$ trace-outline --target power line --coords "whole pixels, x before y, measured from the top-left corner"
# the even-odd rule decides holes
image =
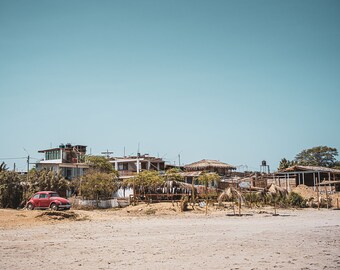
[[[6,160],[19,159],[25,159],[28,157],[18,157],[16,158],[0,158],[0,160]]]

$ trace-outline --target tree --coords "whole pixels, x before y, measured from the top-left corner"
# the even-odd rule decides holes
[[[213,185],[212,184],[220,181],[220,176],[218,174],[214,173],[202,173],[198,178],[199,183],[200,183],[205,186],[205,191],[207,194],[207,189],[209,185]]]
[[[335,169],[339,169],[340,171],[340,161],[336,161],[333,168]]]
[[[81,194],[84,198],[89,199],[97,200],[100,198],[107,199],[112,197],[113,192],[117,191],[118,187],[117,182],[117,174],[113,173],[108,174],[108,173],[101,172],[95,171],[86,174],[80,178],[80,190]]]
[[[312,148],[303,150],[303,151],[296,155],[295,160],[297,164],[307,166],[315,166],[330,167],[334,167],[336,164],[336,158],[335,158],[338,154],[337,148],[333,148],[325,146],[318,146]]]
[[[165,177],[167,181],[177,181],[182,182],[184,181],[184,177],[180,174],[181,170],[176,168],[173,168],[166,171]]]
[[[6,162],[2,162],[0,165],[0,172],[3,171],[7,171],[8,169],[5,163]]]
[[[21,183],[22,179],[22,178],[18,173],[11,171],[1,171],[0,174],[0,208],[15,208],[19,207],[22,201],[23,197],[23,187]]]
[[[138,190],[145,193],[163,185],[164,183],[164,178],[159,175],[159,172],[155,171],[143,171],[133,177],[125,180],[123,184],[125,185],[123,186],[134,186],[135,190]]]
[[[82,197],[89,199],[93,199],[97,200],[100,198],[107,199],[112,197],[112,193],[118,189],[117,179],[118,181],[118,173],[113,166],[106,157],[100,156],[86,156],[86,162],[90,167],[89,171],[84,175],[78,179],[74,179],[71,184],[72,190],[73,188],[76,192],[79,190]]]
[[[86,156],[86,164],[87,162],[90,166],[90,170],[91,169],[98,172],[107,173],[112,173],[115,171],[113,166],[106,157],[100,156]]]
[[[45,169],[38,171],[35,169],[33,169],[29,171],[28,180],[29,178],[28,188],[28,192],[26,195],[26,199],[31,196],[35,193],[39,191],[49,191],[49,190],[58,192],[62,193],[66,193],[66,189],[67,191],[69,187],[69,182],[63,177],[60,171],[57,173],[54,171]]]
[[[282,158],[279,165],[278,170],[281,171],[292,166],[296,165],[296,162],[287,160],[286,158]]]

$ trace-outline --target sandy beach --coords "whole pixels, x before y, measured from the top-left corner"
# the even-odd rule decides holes
[[[202,212],[192,212],[179,213],[174,210],[160,212],[156,207],[143,205],[114,211],[88,211],[74,210],[69,213],[76,213],[78,221],[67,219],[56,220],[45,216],[36,218],[45,211],[0,210],[0,269],[157,269],[271,269],[275,268],[288,269],[340,269],[340,211],[323,209],[279,210],[279,216],[272,216],[270,209],[263,211],[249,209],[242,212],[249,214],[241,217],[226,215],[231,214],[230,210],[209,211],[207,216]]]

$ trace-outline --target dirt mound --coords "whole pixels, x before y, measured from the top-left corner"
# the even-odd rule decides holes
[[[329,196],[331,199],[332,207],[334,207],[339,208],[340,206],[340,193],[338,192],[339,193],[332,194]]]
[[[313,190],[313,187],[309,187],[305,185],[299,185],[293,189],[293,193],[294,192],[300,195],[305,199],[309,199],[312,198],[316,199],[317,197],[317,192]]]
[[[115,211],[118,215],[131,216],[149,216],[147,215],[157,216],[170,215],[172,216],[185,213],[186,212],[192,212],[190,213],[197,212],[202,212],[201,209],[197,209],[200,207],[195,207],[194,211],[191,206],[188,206],[188,207],[187,211],[183,212],[181,210],[181,206],[180,202],[176,202],[173,204],[169,202],[162,202],[160,203],[147,204],[145,203],[140,203],[137,205],[131,205],[127,207],[120,209],[119,211]]]
[[[72,211],[67,212],[55,211],[46,211],[36,216],[36,218],[41,219],[60,220],[66,220],[64,219],[75,221],[85,220],[88,219],[87,216],[84,216],[79,214]]]
[[[305,185],[300,185],[293,189],[293,192],[297,193],[303,197],[304,199],[311,200],[313,197],[313,202],[317,202],[318,195],[316,191],[313,190],[313,187],[309,187]],[[340,194],[338,191],[337,193],[331,194],[328,195],[328,199],[330,203],[329,206],[332,207],[338,207],[339,204],[340,206]],[[320,189],[320,197],[325,203],[326,204],[327,197],[323,189]]]

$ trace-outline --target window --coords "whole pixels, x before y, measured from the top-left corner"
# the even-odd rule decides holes
[[[45,154],[45,160],[50,160],[59,159],[61,158],[60,154],[60,150],[54,150],[52,151],[46,151]]]
[[[33,198],[36,199],[40,198],[39,197],[39,194],[35,194]]]
[[[128,170],[128,163],[122,163],[118,164],[118,171],[127,170]]]
[[[40,194],[40,198],[39,196],[40,200],[42,198],[48,198],[48,195],[46,194]]]

